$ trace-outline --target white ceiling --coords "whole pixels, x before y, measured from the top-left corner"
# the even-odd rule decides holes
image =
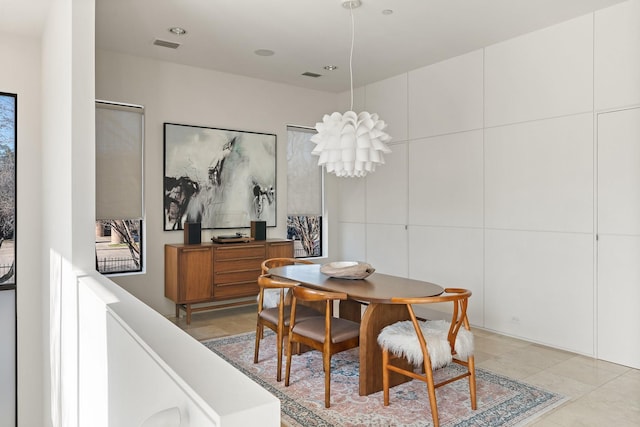
[[[96,0],[96,44],[98,48],[122,52],[325,91],[340,92],[349,89],[349,51],[351,39],[351,13],[342,6],[342,0]],[[355,23],[355,48],[353,62],[354,85],[358,87],[542,28],[618,3],[623,0],[362,0],[362,6],[353,11]],[[44,15],[34,8],[34,4],[43,9],[51,0],[0,0],[0,28],[7,32],[28,33],[41,24]],[[177,42],[182,45],[175,50],[152,45],[155,39]],[[177,37],[167,31],[174,26],[184,27],[188,33]],[[268,49],[276,52],[273,56],[266,57],[253,54],[256,49]],[[303,72],[322,74],[319,78],[303,77]],[[338,69],[330,72],[323,69],[324,65],[337,65]],[[386,8],[394,11],[389,15],[382,14]]]

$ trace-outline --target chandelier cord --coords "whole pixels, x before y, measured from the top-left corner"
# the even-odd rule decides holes
[[[350,111],[353,111],[353,67],[352,63],[353,59],[354,44],[355,34],[353,8],[353,1],[350,4],[351,30],[351,45],[349,61],[350,77],[350,89],[351,93],[350,102]]]

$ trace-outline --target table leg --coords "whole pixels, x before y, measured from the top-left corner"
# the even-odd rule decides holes
[[[361,321],[362,313],[361,309],[362,305],[360,302],[353,300],[348,299],[340,301],[339,306],[339,317],[350,320],[360,323]]]
[[[371,303],[364,312],[362,319],[360,330],[360,343],[359,356],[360,360],[359,373],[359,394],[362,396],[371,394],[382,390],[382,351],[377,342],[377,337],[382,328],[397,321],[409,319],[409,314],[405,305]],[[396,373],[390,372],[390,386],[394,386],[412,379]],[[407,362],[406,367],[409,366]]]

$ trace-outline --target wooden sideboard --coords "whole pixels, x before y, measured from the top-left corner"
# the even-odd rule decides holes
[[[292,240],[270,239],[266,240],[241,243],[165,244],[165,296],[176,304],[176,317],[179,317],[180,309],[186,310],[186,322],[190,325],[192,312],[245,304],[255,302],[246,298],[258,295],[257,277],[261,274],[261,264],[265,259],[279,257],[293,257],[293,244]],[[215,303],[205,306],[192,307],[192,304]],[[224,301],[242,299],[246,300],[226,303]]]

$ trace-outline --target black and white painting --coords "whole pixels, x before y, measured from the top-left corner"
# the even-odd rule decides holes
[[[164,123],[164,230],[181,230],[185,222],[200,222],[203,229],[234,228],[248,228],[251,221],[265,221],[270,228],[276,225],[276,134],[269,134],[187,125]]]

